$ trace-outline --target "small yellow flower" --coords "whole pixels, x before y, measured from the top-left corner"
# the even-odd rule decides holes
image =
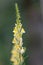
[[[15,49],[20,50],[20,45],[16,45],[15,48]]]
[[[18,54],[16,50],[11,52],[15,55],[13,56],[15,56],[19,55]]]
[[[21,31],[22,25],[23,24],[19,23],[18,27],[19,33]]]
[[[14,63],[12,64],[17,65],[19,65],[19,61],[18,63],[17,59],[14,59]]]
[[[10,60],[13,62],[15,61],[13,60],[17,58],[18,60],[19,57],[19,53],[16,51],[12,52],[13,55],[12,55]]]
[[[16,33],[16,37],[18,41],[19,40],[21,35],[19,32],[17,35]]]

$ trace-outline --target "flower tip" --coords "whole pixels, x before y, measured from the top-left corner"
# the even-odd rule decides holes
[[[25,33],[25,30],[22,28],[21,32],[24,33]]]

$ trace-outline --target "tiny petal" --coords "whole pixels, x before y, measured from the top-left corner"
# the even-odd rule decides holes
[[[23,45],[22,38],[20,38],[20,46],[22,46]]]
[[[17,43],[17,40],[14,38],[12,42],[13,43]]]
[[[25,31],[22,27],[21,33],[25,33]]]
[[[23,64],[24,60],[22,54],[21,57],[21,61]]]
[[[25,51],[23,47],[22,48],[20,52],[21,52],[22,55]]]
[[[19,32],[18,31],[16,26],[13,31],[15,33]]]
[[[15,49],[19,50],[20,49],[20,45],[16,45],[15,48]]]

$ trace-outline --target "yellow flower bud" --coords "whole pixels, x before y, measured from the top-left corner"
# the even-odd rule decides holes
[[[25,30],[22,28],[21,32],[22,34],[25,33]]]
[[[22,46],[22,48],[20,52],[22,55],[25,51],[25,50]]]

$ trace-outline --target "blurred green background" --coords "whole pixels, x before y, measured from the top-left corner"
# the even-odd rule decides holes
[[[23,37],[24,42],[23,40],[24,44],[24,45],[27,49],[26,56],[27,54],[29,51],[28,52],[29,46],[29,37],[28,39],[29,33],[29,26],[30,22],[32,22],[39,21],[40,17],[40,1],[38,0],[0,0],[0,65],[12,65],[11,61],[10,63],[11,51],[13,46],[12,42],[13,36],[13,31],[12,33],[13,29],[13,28],[15,25],[16,19],[15,6],[15,2],[17,2],[19,6],[19,8],[21,15],[22,23],[24,28],[26,32]],[[33,16],[32,14],[33,12]],[[35,13],[35,14],[34,15],[34,13]],[[38,17],[37,18],[37,16],[38,16]],[[28,64],[27,63],[27,65],[28,65]]]

